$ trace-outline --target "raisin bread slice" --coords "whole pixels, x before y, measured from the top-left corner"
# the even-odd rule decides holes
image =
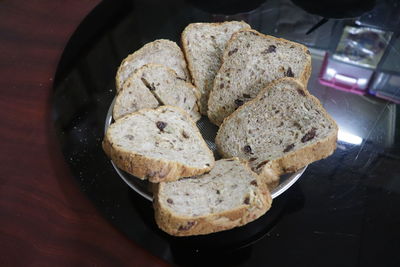
[[[190,115],[193,120],[197,121],[201,116],[198,111],[197,102],[199,94],[196,88],[191,84],[183,80],[172,70],[162,65],[154,64],[148,64],[143,66],[139,69],[127,79],[118,95],[117,95],[113,110],[113,118],[117,119],[129,113],[137,111],[143,108],[154,108],[163,105],[170,105],[180,107]]]
[[[228,43],[223,56],[223,63],[215,78],[214,85],[209,97],[208,108],[208,115],[210,120],[217,125],[220,125],[225,117],[229,115],[239,106],[255,97],[269,82],[286,76],[296,78],[306,86],[311,72],[311,57],[307,48],[300,44],[262,34],[254,30],[243,30],[234,34]]]
[[[273,82],[263,89],[257,97],[239,108],[224,120],[216,136],[216,142],[218,150],[223,157],[238,157],[249,161],[252,170],[264,177],[269,184],[276,184],[280,174],[296,171],[308,164],[326,157],[332,154],[336,147],[338,128],[334,120],[330,117],[317,99],[309,93],[301,83],[292,78],[284,78]]]
[[[189,75],[187,70],[186,63],[184,56],[181,50],[175,42],[168,40],[160,39],[146,44],[138,50],[127,57],[123,60],[117,72],[116,79],[116,89],[118,93],[120,91],[124,83],[133,72],[142,66],[149,63],[154,63],[163,65],[168,67],[172,69],[176,72],[178,76],[184,80],[189,80]]]
[[[201,114],[207,115],[208,96],[212,88],[214,79],[217,72],[221,65],[223,52],[228,41],[231,37],[233,33],[243,29],[250,29],[250,26],[246,22],[232,21],[220,23],[193,23],[188,25],[183,32],[181,36],[181,41],[184,53],[186,57],[189,69],[194,83],[201,93],[201,97],[199,106]]]
[[[103,141],[103,148],[105,152],[118,167],[127,172],[141,179],[147,179],[151,182],[170,181],[176,180],[183,177],[198,175],[211,170],[214,164],[214,157],[212,152],[207,146],[199,131],[194,123],[186,113],[178,107],[168,106],[162,106],[156,109],[143,109],[135,113],[131,113],[119,119],[109,126]]]
[[[182,179],[180,181],[160,183],[155,186],[154,200],[155,218],[158,226],[164,231],[172,235],[179,236],[184,236],[206,234],[225,230],[246,224],[258,218],[267,212],[271,205],[272,199],[267,187],[256,174],[251,171],[249,167],[241,162],[237,158],[217,160],[215,166],[209,173],[200,176]]]

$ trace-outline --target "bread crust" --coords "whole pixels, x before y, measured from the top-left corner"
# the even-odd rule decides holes
[[[233,21],[224,21],[226,22],[204,23],[192,23],[187,26],[182,33],[180,39],[183,52],[187,63],[187,67],[189,71],[191,78],[192,83],[198,88],[200,94],[200,86],[198,76],[195,70],[194,71],[195,60],[191,57],[189,52],[187,51],[189,50],[187,46],[185,41],[184,41],[187,34],[187,32],[191,31],[194,26],[199,25],[207,24],[211,27],[221,26],[222,25],[232,23]],[[207,116],[207,109],[203,109],[203,105],[200,101],[200,97],[199,100],[199,105],[198,103],[200,113],[203,115]],[[249,28],[250,30],[250,25],[249,25],[243,21],[235,21],[242,24],[243,28]],[[208,98],[207,101],[208,103]]]
[[[177,50],[181,52],[183,61],[182,62],[184,67],[183,69],[185,76],[186,77],[179,77],[187,81],[191,80],[190,79],[189,73],[187,69],[187,65],[185,59],[185,57],[182,51],[178,45],[174,42],[170,40],[164,39],[159,39],[152,42],[146,44],[131,54],[124,58],[119,67],[115,78],[116,84],[116,88],[117,94],[122,88],[123,83],[120,78],[123,70],[124,70],[124,66],[129,62],[133,61],[137,56],[143,53],[146,49],[155,45],[158,43],[165,43],[173,47]],[[155,63],[153,62],[147,62],[150,63]]]
[[[319,100],[308,92],[303,84],[295,78],[286,77],[274,81],[270,83],[263,89],[259,93],[255,98],[247,102],[241,106],[229,116],[225,118],[219,129],[215,140],[218,151],[224,158],[232,156],[221,150],[221,141],[219,137],[219,134],[224,125],[228,123],[230,119],[235,117],[237,113],[238,113],[248,105],[261,100],[265,93],[277,84],[283,81],[288,81],[296,83],[296,86],[302,88],[306,97],[310,98],[318,107],[322,112],[321,116],[325,116],[332,124],[334,129],[333,128],[332,134],[323,139],[305,146],[301,148],[288,153],[282,157],[272,160],[266,164],[261,170],[257,172],[261,178],[265,180],[269,185],[271,189],[276,186],[280,175],[297,171],[300,169],[313,162],[330,156],[336,148],[338,127],[336,123],[323,107]]]
[[[272,199],[269,190],[265,183],[262,183],[261,178],[251,171],[246,162],[241,161],[244,165],[252,174],[256,180],[258,185],[258,198],[253,202],[260,202],[258,203],[249,203],[248,205],[244,204],[232,210],[212,214],[193,217],[175,214],[161,203],[159,196],[162,192],[163,182],[154,186],[154,199],[153,204],[155,212],[155,219],[159,228],[171,235],[180,236],[203,235],[226,230],[241,226],[255,220],[265,214],[271,208]]]
[[[311,56],[309,51],[307,47],[301,44],[272,36],[264,34],[252,29],[248,29],[246,30],[241,30],[233,34],[231,38],[228,42],[226,46],[227,47],[236,40],[237,36],[238,35],[243,32],[251,32],[257,35],[267,39],[271,39],[277,42],[281,42],[296,46],[301,48],[307,56],[307,61],[304,69],[301,75],[297,78],[294,78],[303,84],[306,89],[308,82],[310,77],[312,69],[312,65]],[[222,106],[220,109],[214,112],[210,112],[210,109],[208,109],[208,117],[211,122],[218,126],[221,125],[222,121],[219,119],[225,115],[220,116],[220,113],[226,113],[222,111]],[[223,54],[221,66],[217,73],[223,70],[224,64],[226,59],[229,58],[228,53],[229,53],[228,49],[225,49]],[[209,96],[208,103],[208,107],[210,107],[212,103],[213,96],[215,93],[214,88],[215,90],[215,79],[214,84]]]
[[[191,123],[193,128],[196,129],[195,134],[201,141],[205,151],[207,151],[211,158],[210,166],[206,166],[201,168],[190,167],[184,164],[175,161],[151,158],[132,151],[128,151],[120,147],[115,146],[112,142],[109,131],[105,134],[102,144],[103,149],[108,157],[114,162],[117,167],[125,171],[142,180],[147,179],[151,182],[156,183],[163,181],[174,181],[184,177],[188,177],[202,174],[211,170],[215,163],[214,157],[212,152],[208,147],[195,125],[186,112],[177,107],[169,106],[161,106],[155,110],[166,108],[167,107],[179,110],[187,119]],[[153,109],[141,109],[143,110],[128,114],[116,121],[117,122],[128,116],[132,116],[136,114],[140,114]]]

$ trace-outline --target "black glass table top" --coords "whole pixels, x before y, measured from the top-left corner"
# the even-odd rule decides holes
[[[400,126],[398,106],[400,91],[400,4],[395,1],[367,1],[357,9],[345,7],[355,11],[341,13],[338,7],[332,7],[331,12],[319,13],[320,6],[311,10],[300,1],[232,1],[230,6],[226,1],[171,1],[140,0],[136,1],[104,1],[90,13],[71,37],[59,64],[56,76],[53,101],[53,117],[65,158],[81,188],[107,220],[137,244],[159,257],[173,264],[196,266],[214,265],[259,266],[400,266],[400,146]],[[312,55],[313,70],[308,86],[309,91],[318,98],[339,125],[337,149],[332,156],[309,165],[302,177],[287,191],[274,200],[272,209],[261,218],[243,227],[206,236],[179,238],[169,236],[158,229],[154,221],[151,203],[136,193],[121,180],[101,148],[106,114],[115,94],[115,73],[122,59],[148,42],[162,38],[179,42],[180,33],[190,22],[212,22],[226,20],[244,20],[259,32],[303,43],[309,47]]]

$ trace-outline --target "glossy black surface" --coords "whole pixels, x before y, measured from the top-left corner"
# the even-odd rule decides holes
[[[317,77],[322,65],[324,52],[332,53],[335,49],[344,25],[354,25],[355,21],[394,31],[385,55],[378,67],[382,66],[394,73],[400,72],[400,57],[396,43],[398,24],[385,17],[382,12],[389,16],[397,6],[393,6],[394,1],[378,1],[372,11],[352,20],[330,20],[308,35],[304,34],[323,18],[304,11],[290,1],[268,1],[260,5],[254,1],[255,10],[233,15],[216,15],[190,1],[105,1],[86,18],[71,38],[60,63],[55,81],[54,118],[66,160],[82,189],[107,219],[131,239],[154,254],[172,263],[183,265],[295,266],[400,266],[400,155],[399,112],[395,104],[369,96],[360,96],[340,91],[318,84]],[[243,227],[213,235],[188,238],[172,238],[158,230],[154,222],[151,204],[131,190],[119,177],[101,149],[101,143],[107,110],[115,94],[114,77],[118,66],[123,58],[146,43],[159,38],[165,38],[177,41],[183,28],[191,22],[231,20],[242,19],[261,32],[301,42],[310,46],[313,58],[313,72],[308,88],[321,102],[338,123],[341,131],[337,149],[331,157],[310,165],[304,174],[294,186],[274,201],[272,209],[260,219]]]

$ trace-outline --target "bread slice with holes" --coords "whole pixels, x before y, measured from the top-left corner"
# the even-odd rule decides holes
[[[127,79],[118,95],[117,95],[113,109],[113,118],[117,119],[129,113],[137,111],[144,108],[155,108],[161,105],[170,105],[180,107],[188,113],[195,122],[202,116],[198,113],[197,101],[199,94],[196,88],[191,84],[183,80],[172,70],[162,65],[154,64],[148,64],[141,67]]]
[[[246,103],[225,119],[218,132],[216,138],[217,150],[225,157],[238,157],[249,161],[252,170],[264,177],[269,184],[276,184],[280,174],[296,171],[313,162],[324,158],[332,154],[336,147],[338,128],[335,122],[324,109],[316,97],[311,95],[301,83],[293,78],[284,78],[273,82],[263,89],[255,99]]]
[[[178,76],[184,80],[189,80],[189,75],[187,70],[186,63],[182,51],[176,43],[172,41],[164,39],[161,39],[148,43],[135,52],[125,58],[120,65],[116,75],[116,89],[118,93],[130,75],[142,66],[149,63],[161,64],[174,70]]]
[[[158,225],[162,230],[172,235],[179,236],[201,235],[231,229],[248,223],[258,218],[267,212],[271,205],[272,199],[267,187],[254,172],[252,172],[248,166],[240,161],[236,158],[230,159],[223,159],[216,161],[215,166],[209,173],[194,177],[182,179],[178,181],[158,183],[155,187],[154,200],[155,218]]]
[[[190,118],[187,113],[178,107],[168,106],[162,106],[155,109],[142,109],[135,113],[131,113],[115,121],[107,130],[102,144],[105,152],[119,168],[141,179],[147,179],[151,182],[156,183],[162,181],[172,181],[183,177],[187,177],[202,174],[211,170],[214,164],[214,157],[212,152],[207,146],[195,124]]]
[[[223,63],[216,76],[213,87],[209,97],[208,108],[208,115],[210,120],[217,125],[220,125],[225,117],[229,115],[242,104],[252,99],[269,83],[274,80],[285,77],[293,77],[297,79],[306,86],[308,80],[311,72],[311,58],[310,53],[306,47],[300,44],[262,34],[254,30],[242,30],[232,35],[231,39],[227,45],[223,55]]]
[[[212,88],[214,79],[217,72],[221,65],[223,51],[232,34],[242,29],[250,29],[250,26],[246,23],[242,21],[227,21],[229,22],[217,23],[193,23],[188,25],[182,33],[181,38],[182,47],[187,60],[188,65],[192,78],[193,82],[199,90],[201,94],[199,107],[202,114],[207,115],[208,96]]]

